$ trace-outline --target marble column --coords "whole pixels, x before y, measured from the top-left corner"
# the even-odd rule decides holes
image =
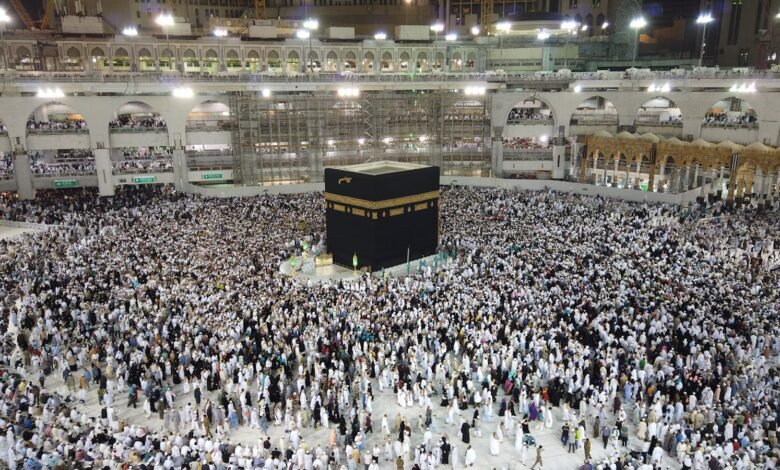
[[[33,199],[35,196],[35,191],[33,185],[33,180],[30,159],[29,155],[25,153],[19,153],[14,156],[14,173],[17,185],[17,193],[20,199]]]
[[[109,149],[103,148],[92,149],[95,159],[95,165],[98,184],[99,196],[113,196],[115,193],[115,189],[112,177],[112,167]]]

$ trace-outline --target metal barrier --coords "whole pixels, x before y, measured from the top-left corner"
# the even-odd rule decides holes
[[[27,135],[52,135],[75,134],[88,134],[89,130],[85,128],[56,129],[35,129],[27,128]]]
[[[617,72],[575,72],[567,73],[545,72],[502,72],[427,73],[361,72],[300,74],[288,75],[263,72],[259,73],[244,72],[236,74],[220,74],[216,75],[151,72],[37,72],[8,70],[0,73],[0,79],[7,83],[45,82],[60,83],[75,83],[90,82],[95,83],[155,82],[174,84],[179,84],[183,81],[196,82],[282,83],[289,82],[392,82],[463,81],[471,80],[503,83],[509,81],[526,81],[531,82],[593,80],[688,80],[721,79],[737,80],[742,79],[771,79],[778,78],[778,74],[770,71],[737,72],[733,71],[691,71],[677,72],[657,71]]]

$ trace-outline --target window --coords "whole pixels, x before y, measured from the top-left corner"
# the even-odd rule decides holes
[[[729,21],[729,25],[728,36],[727,41],[729,45],[735,45],[738,41],[739,32],[741,16],[742,4],[742,0],[732,0],[731,7],[731,12]]]
[[[137,18],[140,19],[141,17],[140,11],[137,10],[136,13]]]

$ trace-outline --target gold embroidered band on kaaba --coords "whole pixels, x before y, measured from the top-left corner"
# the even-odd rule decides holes
[[[408,205],[439,198],[440,192],[437,190],[424,193],[396,198],[377,201],[373,201],[325,192],[325,197],[326,201],[343,204],[369,210],[376,210]]]

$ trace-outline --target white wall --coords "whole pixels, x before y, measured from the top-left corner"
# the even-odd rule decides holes
[[[746,145],[761,141],[759,138],[759,130],[755,129],[739,128],[725,128],[703,127],[701,131],[701,138],[708,141],[717,142],[723,141],[728,139],[736,143]],[[775,139],[772,139],[771,144],[774,144]]]
[[[186,145],[231,145],[231,132],[227,131],[186,131]]]
[[[87,149],[91,148],[90,141],[90,137],[88,133],[70,134],[53,134],[31,135],[27,136],[27,146],[29,151],[42,150],[71,149]]]
[[[125,131],[111,132],[109,136],[110,146],[113,148],[136,147],[146,147],[169,146],[169,138],[167,130],[150,130],[142,132],[133,132]]]
[[[553,167],[553,161],[503,161],[503,170],[506,172],[518,172],[551,171]]]
[[[542,136],[552,137],[554,128],[547,122],[537,124],[533,124],[533,121],[527,121],[527,123],[521,124],[505,124],[502,136],[505,138],[538,138]]]

